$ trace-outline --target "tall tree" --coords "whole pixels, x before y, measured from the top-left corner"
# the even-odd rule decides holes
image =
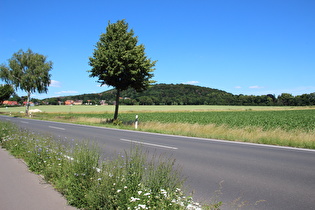
[[[28,115],[30,98],[31,94],[37,91],[39,93],[47,93],[51,75],[50,76],[49,72],[52,68],[53,63],[47,60],[46,56],[36,53],[29,49],[25,52],[22,50],[20,50],[16,53],[8,60],[9,66],[2,64],[0,67],[0,77],[9,84],[13,84],[16,89],[20,89],[27,92],[27,100],[26,113]]]
[[[10,98],[10,97],[14,92],[14,90],[11,85],[5,84],[7,85],[2,85],[1,83],[0,88],[0,106],[3,102],[4,101]]]
[[[116,102],[114,120],[118,119],[119,99],[121,91],[128,89],[130,87],[139,92],[144,90],[153,82],[152,80],[154,68],[156,61],[151,61],[145,54],[145,48],[143,44],[138,45],[138,38],[134,34],[132,29],[128,31],[128,25],[124,20],[120,20],[112,24],[109,22],[105,33],[101,34],[100,39],[97,43],[96,48],[93,53],[93,57],[89,57],[89,65],[93,68],[87,72],[90,72],[90,77],[98,77],[98,82],[104,85],[113,86],[117,90],[116,95]]]

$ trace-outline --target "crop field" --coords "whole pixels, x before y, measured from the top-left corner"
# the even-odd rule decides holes
[[[237,111],[223,112],[225,111],[215,112],[177,112],[163,113],[159,112],[151,113],[143,113],[139,114],[139,118],[140,122],[144,122],[153,121],[163,123],[181,123],[200,124],[204,125],[209,124],[222,125],[226,125],[230,127],[246,127],[251,126],[260,127],[264,130],[279,128],[289,131],[290,130],[296,130],[311,131],[315,129],[315,109],[313,110],[301,110],[279,111],[242,111],[244,112]],[[119,118],[123,121],[131,121],[135,119],[135,114],[127,113],[122,113]],[[102,117],[102,115],[93,115],[96,117]],[[112,115],[107,115],[108,118]]]
[[[139,122],[144,122],[176,123],[185,123],[207,125],[205,124],[225,125],[232,127],[246,127],[251,126],[260,127],[264,130],[279,128],[289,131],[296,129],[306,131],[311,131],[315,129],[315,109],[311,110],[270,111],[246,111],[242,112],[238,111],[232,111],[228,112],[224,111],[214,112],[174,112],[147,112],[139,113]],[[76,113],[71,115],[78,117],[93,118],[111,118],[113,114],[109,113],[99,114]],[[135,113],[121,113],[118,118],[124,122],[130,122],[135,120]]]

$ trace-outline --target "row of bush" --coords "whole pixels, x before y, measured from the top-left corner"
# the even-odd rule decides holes
[[[18,128],[9,123],[0,122],[0,142],[2,147],[10,151],[14,156],[24,159],[31,171],[43,175],[46,181],[50,183],[60,192],[65,196],[69,204],[81,209],[104,209],[108,210],[113,209],[201,209],[200,204],[193,202],[192,197],[186,196],[182,189],[184,180],[180,174],[180,169],[172,158],[166,158],[162,156],[151,156],[139,146],[132,146],[130,150],[121,154],[117,154],[109,160],[103,159],[97,145],[92,145],[86,142],[67,141],[63,139],[58,140]],[[217,208],[221,203],[204,206],[207,209]]]

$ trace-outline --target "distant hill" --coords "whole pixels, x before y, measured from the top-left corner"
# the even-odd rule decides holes
[[[221,90],[204,87],[185,84],[157,84],[151,86],[145,91],[139,93],[131,89],[126,90],[120,95],[124,98],[128,98],[137,100],[141,104],[158,104],[173,105],[208,104],[215,104],[217,98],[227,97],[233,97],[233,95]]]
[[[129,104],[152,105],[154,104],[159,105],[173,105],[212,104],[224,104],[225,100],[229,98],[232,99],[234,95],[221,90],[204,87],[185,84],[154,84],[156,85],[151,85],[148,89],[142,92],[136,92],[135,90],[131,89],[126,90],[121,92],[121,104]],[[112,89],[110,90],[96,94],[87,94],[72,96],[60,97],[61,100],[81,100],[85,101],[89,100],[94,101],[106,100],[107,103],[112,103],[115,101],[116,89]]]
[[[303,94],[299,96],[293,96],[287,93],[283,93],[277,97],[274,95],[270,94],[258,96],[250,95],[234,95],[225,91],[211,88],[185,84],[156,84],[150,86],[148,89],[142,92],[137,92],[133,89],[129,89],[121,92],[121,97],[120,104],[133,105],[253,105],[268,106],[272,105],[285,106],[308,106],[315,105],[315,93],[307,94]],[[116,92],[115,88],[107,91],[95,94],[87,94],[54,98],[44,99],[45,102],[52,105],[56,104],[60,101],[73,100],[83,100],[84,103],[89,102],[94,104],[98,104],[102,101],[108,104],[113,104],[115,100]]]

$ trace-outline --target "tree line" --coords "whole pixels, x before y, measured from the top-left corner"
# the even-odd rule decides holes
[[[273,94],[262,95],[258,96],[254,95],[242,95],[244,94],[235,95],[221,90],[205,87],[182,84],[156,84],[148,87],[148,89],[142,92],[138,92],[131,88],[121,92],[120,104],[127,105],[233,105],[256,106],[310,106],[315,105],[315,93],[305,94],[294,96],[288,93],[283,93],[277,96]],[[106,103],[111,105],[115,104],[116,90],[112,89],[101,93],[93,94],[86,94],[55,98],[48,98],[41,101],[41,103],[56,105],[63,103],[67,100],[81,100],[85,103],[100,104],[101,101],[106,101]]]

